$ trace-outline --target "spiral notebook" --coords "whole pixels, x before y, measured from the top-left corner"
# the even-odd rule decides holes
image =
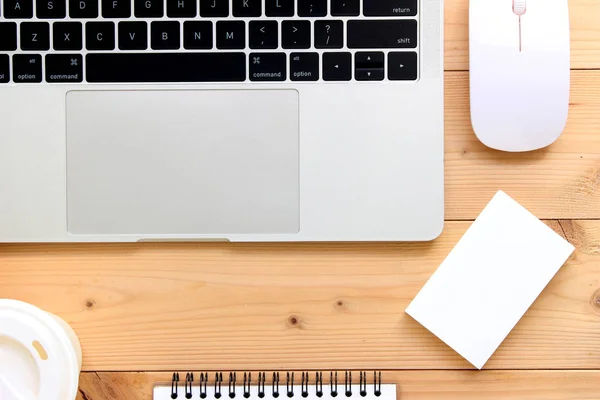
[[[396,400],[396,384],[382,384],[381,372],[376,371],[368,373],[364,371],[352,373],[351,371],[311,372],[287,371],[289,372],[247,372],[239,373],[235,372],[193,373],[173,373],[171,382],[155,386],[153,394],[153,400],[190,399],[203,399],[212,400],[241,399],[268,400],[292,398],[314,400],[345,400],[349,399],[360,400]]]

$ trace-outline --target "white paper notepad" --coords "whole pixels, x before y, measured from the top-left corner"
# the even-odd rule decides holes
[[[500,191],[493,198],[431,277],[405,311],[476,367],[481,369],[494,352],[574,250],[574,247],[506,194]]]
[[[352,373],[348,371],[344,372],[294,372],[286,372],[282,371],[267,374],[257,372],[237,373],[195,374],[191,373],[183,374],[174,373],[172,383],[156,385],[153,392],[153,400],[189,399],[222,400],[238,399],[243,400],[287,400],[397,400],[396,384],[382,384],[382,375],[379,371]]]

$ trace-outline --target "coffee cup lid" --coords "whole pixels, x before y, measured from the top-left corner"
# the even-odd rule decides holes
[[[0,299],[0,400],[71,400],[76,398],[80,368],[77,355],[67,333],[56,318],[36,307],[20,301],[5,299]]]

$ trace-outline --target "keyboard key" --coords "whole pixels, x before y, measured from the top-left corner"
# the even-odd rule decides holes
[[[286,66],[286,53],[250,53],[249,58],[250,72],[249,76],[251,81],[285,81],[287,77],[286,76],[287,67]]]
[[[331,0],[331,16],[359,16],[360,10],[359,0]]]
[[[351,53],[345,52],[339,52],[335,53],[323,53],[323,79],[326,81],[347,81],[351,80],[352,74],[351,63],[352,65]]]
[[[7,19],[28,19],[33,17],[33,0],[2,0],[0,3],[4,2],[4,17]]]
[[[366,16],[415,16],[417,13],[417,0],[363,0],[363,14]]]
[[[24,22],[20,24],[20,46],[21,50],[30,51],[40,51],[49,50],[50,46],[50,42],[49,23],[45,22]]]
[[[14,22],[0,22],[0,51],[13,51],[17,49],[17,24]]]
[[[311,25],[310,21],[282,21],[282,44],[284,49],[306,49],[311,47]]]
[[[262,14],[262,0],[233,0],[233,15],[236,17],[260,17]]]
[[[124,21],[118,23],[118,47],[122,50],[146,50],[148,46],[147,29],[147,23],[143,21]]]
[[[397,19],[395,20],[352,20],[348,21],[347,44],[349,48],[415,48],[417,45],[417,21],[410,19]]]
[[[83,59],[81,54],[49,54],[45,56],[46,82],[53,83],[78,83],[83,81]]]
[[[83,45],[82,24],[79,22],[55,22],[53,25],[53,46],[55,50],[64,51],[77,51],[82,49]]]
[[[127,18],[131,17],[131,0],[102,0],[102,16],[105,18]]]
[[[384,52],[357,52],[355,55],[355,68],[359,69],[362,68],[370,69],[375,68],[384,68]]]
[[[315,21],[314,27],[315,43],[315,48],[342,48],[344,40],[343,31],[343,21],[339,20],[322,20],[318,21]]]
[[[265,0],[265,8],[266,16],[271,17],[289,17],[294,16],[294,9],[295,7],[294,0]]]
[[[179,49],[181,45],[180,40],[180,24],[176,21],[155,21],[151,23],[151,47],[155,50],[174,50]]]
[[[134,13],[137,18],[159,18],[164,16],[164,11],[163,0],[134,0]]]
[[[390,52],[388,55],[388,80],[416,80],[418,76],[418,60],[416,52]]]
[[[37,83],[42,82],[42,59],[41,55],[23,54],[15,54],[13,57],[13,82],[20,83]]]
[[[192,18],[197,16],[197,0],[167,0],[167,16],[170,18],[185,18],[187,17]]]
[[[115,30],[114,23],[110,22],[88,22],[85,27],[86,31],[86,48],[89,50],[113,50],[115,47]]]
[[[66,0],[37,0],[36,3],[36,14],[37,18],[42,19],[61,19],[66,17]]]
[[[278,46],[278,25],[277,21],[251,21],[249,24],[249,45],[251,49],[276,49]]]
[[[358,81],[380,81],[384,79],[384,52],[357,52],[355,55],[355,79]]]
[[[319,81],[319,53],[290,53],[290,79],[293,81]]]
[[[301,17],[323,17],[327,15],[327,0],[298,0],[298,15]]]
[[[358,81],[380,81],[384,79],[384,68],[363,68],[355,70],[355,79]]]
[[[217,43],[217,49],[245,49],[245,23],[242,21],[218,21],[216,25]]]
[[[213,49],[213,24],[209,21],[184,21],[184,49]]]
[[[5,54],[0,54],[0,83],[8,83],[10,79],[10,73],[9,56]]]
[[[99,4],[98,0],[69,0],[69,14],[71,18],[81,19],[86,18],[97,18],[99,14]]]
[[[180,53],[93,53],[86,55],[86,76],[88,82],[122,83],[135,82],[241,82],[246,80],[246,55],[242,52],[235,53],[223,52],[201,53],[180,52]]]
[[[229,16],[229,0],[200,0],[200,15],[203,17],[225,17]]]

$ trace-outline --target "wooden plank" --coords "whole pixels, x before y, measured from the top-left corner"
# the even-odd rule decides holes
[[[403,369],[469,369],[470,365],[403,312],[405,308],[469,225],[465,222],[450,222],[439,240],[432,243],[385,244],[167,244],[153,243],[121,245],[7,245],[0,248],[0,296],[27,301],[65,318],[79,334],[84,351],[84,371],[157,370],[334,368]],[[600,221],[575,222],[562,224],[569,238],[574,238],[580,248],[557,275],[485,367],[491,369],[539,369],[600,368],[600,253],[596,250],[600,237]],[[555,220],[551,225],[561,233],[561,228]]]
[[[597,399],[600,392],[600,371],[416,371],[384,371],[383,376],[384,382],[397,384],[397,400],[506,400],[574,400]],[[165,372],[147,373],[125,373],[103,372],[101,373],[82,373],[80,381],[80,389],[77,400],[152,400],[152,388],[156,382],[168,382],[171,374]]]
[[[571,32],[571,67],[575,69],[585,69],[600,68],[600,18],[600,3],[596,0],[569,0]],[[445,70],[468,70],[469,62],[468,23],[469,19],[468,6],[469,0],[445,0]]]
[[[540,218],[551,219],[579,219],[600,218],[600,95],[600,71],[573,71],[569,121],[563,135],[551,146],[543,150],[526,153],[508,153],[491,150],[479,142],[472,130],[470,123],[468,83],[468,74],[464,72],[451,72],[446,74],[445,120],[446,218],[450,220],[469,220],[475,218],[498,189],[504,190]]]
[[[563,236],[579,249],[579,251],[587,255],[596,256],[600,256],[600,224],[595,221],[579,221],[575,222],[571,221],[561,221],[561,228],[564,230],[565,236]]]

